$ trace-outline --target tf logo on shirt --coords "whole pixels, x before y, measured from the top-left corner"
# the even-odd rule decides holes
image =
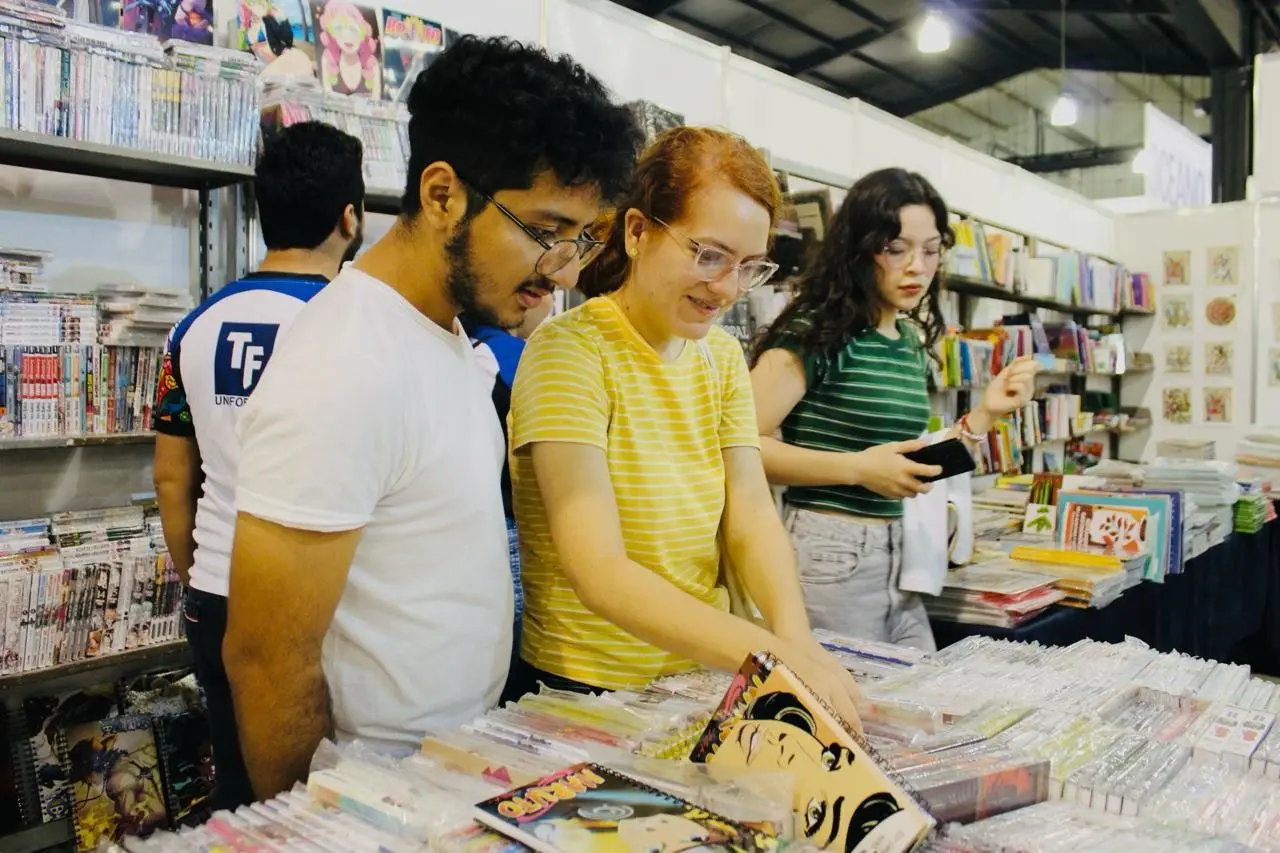
[[[272,354],[279,327],[277,324],[233,323],[227,322],[220,327],[215,354],[214,377],[215,405],[243,406],[255,387]]]

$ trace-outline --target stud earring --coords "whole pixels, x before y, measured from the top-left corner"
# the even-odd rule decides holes
[[[632,258],[635,258],[637,254],[636,248],[632,247],[627,249],[627,255]]]

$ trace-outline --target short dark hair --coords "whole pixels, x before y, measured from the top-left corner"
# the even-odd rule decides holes
[[[550,57],[545,51],[506,38],[461,37],[417,77],[408,97],[410,154],[401,212],[410,217],[421,210],[420,183],[423,170],[433,162],[449,162],[473,193],[530,188],[539,173],[548,170],[565,186],[597,185],[608,201],[620,195],[629,182],[642,137],[630,110],[612,102],[604,85],[569,56]]]
[[[358,215],[362,213],[365,190],[362,167],[362,145],[360,140],[332,126],[319,122],[309,121],[292,125],[266,137],[255,167],[254,188],[263,238],[268,249],[316,249],[333,233],[348,205],[353,205]]]

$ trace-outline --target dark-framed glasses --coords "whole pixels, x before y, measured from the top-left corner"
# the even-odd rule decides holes
[[[544,277],[549,277],[560,271],[576,260],[581,268],[591,261],[604,246],[604,242],[595,239],[584,233],[575,239],[547,239],[487,192],[480,191],[486,200],[513,222],[529,237],[542,247],[543,251],[534,265],[535,272]]]
[[[740,291],[745,292],[755,289],[766,283],[779,270],[779,265],[766,259],[753,259],[737,260],[734,255],[723,249],[697,241],[681,233],[656,217],[648,216],[651,220],[663,228],[671,237],[684,245],[692,254],[694,272],[700,281],[708,283],[719,281],[731,273],[736,274],[736,282]]]

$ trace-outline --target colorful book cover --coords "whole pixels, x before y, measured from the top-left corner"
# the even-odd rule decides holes
[[[1171,503],[1167,496],[1152,494],[1087,492],[1062,493],[1059,497],[1059,529],[1065,533],[1063,543],[1076,548],[1078,543],[1090,547],[1100,547],[1124,557],[1134,556],[1145,552],[1148,556],[1143,572],[1143,579],[1162,583],[1169,566],[1169,535]]]
[[[204,712],[193,712],[154,717],[154,726],[160,755],[166,802],[172,825],[176,827],[195,826],[204,822],[211,812],[214,777],[210,731],[207,717]]]
[[[778,849],[777,837],[749,828],[597,764],[586,763],[575,765],[476,805],[476,820],[542,853],[772,853]]]
[[[144,715],[126,715],[69,727],[66,732],[67,751],[78,851],[95,851],[103,839],[118,843],[126,835],[144,838],[157,830],[167,828],[167,815],[160,773],[158,752],[149,717]]]
[[[841,853],[901,853],[915,848],[925,840],[936,823],[899,778],[877,762],[871,749],[829,710],[785,664],[767,652],[751,655],[737,674],[690,757],[694,762],[721,763],[764,770],[785,770],[795,777],[794,809],[799,819],[797,830],[816,847]]]

